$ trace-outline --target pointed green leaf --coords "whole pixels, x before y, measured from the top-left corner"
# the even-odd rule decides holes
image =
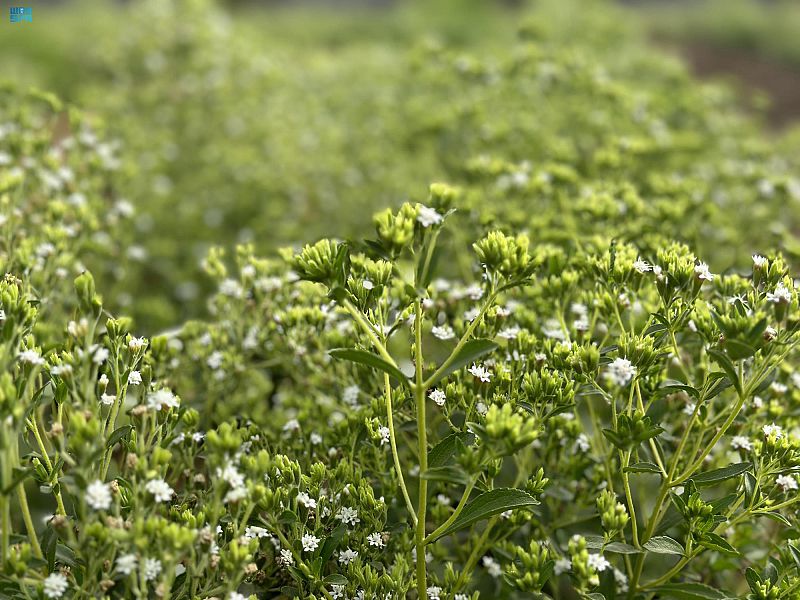
[[[672,598],[678,600],[724,600],[730,597],[730,595],[700,583],[677,583],[664,585],[648,590],[656,593],[656,597],[663,598]]]
[[[748,462],[743,462],[729,465],[725,467],[702,473],[695,475],[690,479],[699,487],[708,486],[737,476],[749,470],[753,465]]]
[[[500,488],[485,492],[467,504],[457,519],[444,531],[436,539],[440,538],[470,526],[475,523],[511,509],[529,507],[539,504],[537,500],[523,490],[511,488]]]
[[[460,444],[465,445],[471,444],[474,439],[474,435],[467,432],[457,432],[446,437],[430,450],[428,454],[428,463],[429,469],[445,466],[457,452]]]
[[[375,368],[388,374],[398,381],[406,385],[408,384],[408,379],[398,368],[389,363],[379,356],[373,353],[367,351],[350,348],[337,348],[329,351],[330,355],[335,358],[349,361]]]
[[[684,555],[684,548],[679,542],[667,536],[655,536],[646,542],[643,547],[649,551],[660,554],[667,554]]]

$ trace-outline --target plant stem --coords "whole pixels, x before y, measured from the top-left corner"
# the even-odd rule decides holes
[[[361,327],[367,335],[382,358],[395,367],[397,367],[395,360],[388,352],[385,346],[378,337],[372,326],[365,318],[361,312],[348,300],[344,300],[343,306]]]
[[[425,543],[427,544],[432,542],[454,522],[458,518],[467,502],[472,491],[475,485],[475,480],[471,480],[467,485],[460,501],[451,516],[439,527],[432,533],[425,538]]]
[[[426,598],[427,590],[426,578],[425,541],[426,534],[425,530],[427,501],[427,480],[423,478],[427,468],[427,440],[425,394],[426,388],[423,384],[422,377],[423,369],[422,336],[422,315],[421,304],[418,297],[415,301],[415,366],[416,384],[414,389],[417,417],[419,466],[420,467],[419,496],[415,541],[417,586],[418,598],[422,600]]]
[[[385,400],[387,415],[387,420],[390,436],[390,445],[395,469],[401,490],[404,499],[411,518],[416,527],[417,522],[417,517],[406,486],[402,469],[400,463],[396,445],[396,438],[393,420],[393,414],[391,388],[389,375],[384,373]]]

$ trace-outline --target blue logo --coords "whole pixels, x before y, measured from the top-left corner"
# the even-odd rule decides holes
[[[25,21],[32,23],[32,7],[10,7],[10,19],[11,23],[19,23]]]

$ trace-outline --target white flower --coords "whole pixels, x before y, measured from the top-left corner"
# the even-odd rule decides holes
[[[311,534],[304,534],[301,540],[302,547],[305,552],[312,552],[317,549],[321,540],[315,536]]]
[[[561,558],[556,561],[554,567],[554,572],[556,576],[560,575],[571,570],[572,566],[571,560],[568,558]]]
[[[452,328],[447,325],[440,326],[434,326],[430,332],[437,338],[441,340],[446,340],[454,338],[455,334]]]
[[[348,548],[339,553],[339,562],[344,565],[348,565],[354,561],[358,556],[358,552]]]
[[[61,598],[64,593],[68,588],[68,582],[65,576],[60,573],[52,573],[43,581],[43,589],[44,595],[48,598],[54,599]]]
[[[110,354],[109,350],[103,347],[99,347],[93,352],[92,360],[95,364],[99,365],[104,363],[108,358]]]
[[[220,293],[227,296],[235,298],[240,298],[244,295],[244,291],[238,281],[229,278],[222,281],[219,287]]]
[[[429,599],[430,600],[439,600],[442,592],[441,588],[437,586],[431,586],[427,588],[426,593]]]
[[[518,326],[512,326],[502,329],[497,335],[501,338],[511,340],[517,338],[521,330]]]
[[[332,600],[346,599],[345,586],[343,585],[339,585],[333,584],[330,592]]]
[[[300,492],[297,496],[297,502],[302,505],[308,509],[314,509],[317,507],[317,503],[316,499],[311,498],[308,494],[304,492]]]
[[[99,480],[95,480],[86,488],[85,500],[90,507],[95,510],[108,510],[112,503],[112,496],[110,486]]]
[[[157,479],[153,479],[147,482],[145,488],[149,493],[153,495],[156,502],[169,502],[174,494],[174,491],[164,479],[159,478]]]
[[[378,429],[378,433],[380,437],[380,442],[382,446],[390,442],[390,428],[383,426]]]
[[[588,559],[588,565],[598,572],[601,572],[612,566],[601,554],[589,554]]]
[[[250,539],[258,539],[270,536],[269,535],[268,531],[264,528],[257,526],[248,526],[245,530],[245,538]]]
[[[224,355],[219,351],[213,351],[206,361],[207,366],[214,370],[218,369],[221,367]]]
[[[798,484],[795,478],[790,475],[782,475],[776,478],[776,484],[781,487],[784,492],[791,490],[798,490]]]
[[[476,405],[476,411],[477,411],[479,415],[484,416],[488,413],[488,408],[486,404],[482,402],[478,402]]]
[[[446,393],[439,389],[434,389],[429,392],[428,397],[433,401],[440,407],[444,405],[447,399],[445,394]]]
[[[469,596],[468,595],[459,593],[454,595],[453,600],[469,600]]]
[[[246,596],[237,592],[231,592],[229,595],[227,600],[248,600]]]
[[[629,588],[627,576],[622,572],[618,569],[614,568],[614,578],[617,585],[618,592],[623,593],[627,592]]]
[[[321,435],[315,432],[310,433],[310,441],[312,445],[317,445],[321,444],[323,440]]]
[[[482,563],[485,568],[491,577],[497,578],[501,577],[503,573],[501,565],[492,557],[488,556],[484,556],[482,559]]]
[[[417,204],[418,212],[417,221],[425,228],[441,223],[443,217],[436,210],[421,204]]]
[[[367,541],[369,545],[374,547],[383,548],[385,545],[382,534],[378,532],[374,532],[367,536]]]
[[[128,343],[129,349],[132,351],[136,351],[145,348],[147,344],[147,339],[143,337],[135,338],[137,337],[132,337]]]
[[[619,386],[625,386],[636,374],[637,370],[629,360],[620,357],[616,359],[608,365],[608,377],[613,383]]]
[[[694,412],[696,407],[696,403],[688,402],[684,408],[682,412],[687,415],[691,416]]]
[[[638,259],[633,263],[633,267],[638,273],[643,274],[649,272],[652,268],[650,264],[640,258],[636,258]]]
[[[770,425],[764,425],[762,429],[765,436],[768,437],[774,434],[775,438],[779,439],[783,437],[783,431],[781,427],[776,425],[774,423]]]
[[[754,268],[764,268],[768,266],[768,259],[765,257],[757,254],[753,254],[752,259]]]
[[[358,516],[357,510],[353,508],[349,507],[341,507],[335,518],[342,521],[342,523],[346,524],[350,524],[354,525],[360,522],[360,518]]]
[[[4,310],[2,309],[0,309],[0,322],[5,321],[6,319],[6,315]],[[0,216],[1,219],[3,217],[1,216]]]
[[[590,449],[590,444],[589,439],[587,435],[582,433],[576,438],[576,447],[582,452],[588,452]]]
[[[100,399],[100,403],[105,406],[109,406],[113,405],[116,400],[116,395],[112,395],[104,393],[103,392]]]
[[[129,385],[137,386],[141,384],[143,380],[140,372],[136,370],[132,370],[129,374],[127,381]]]
[[[147,558],[144,562],[144,570],[145,580],[150,581],[156,579],[162,571],[162,565],[159,559],[151,558]]]
[[[734,436],[731,442],[732,448],[737,450],[741,449],[747,451],[752,451],[752,444],[748,438],[744,436]]]
[[[128,554],[124,554],[118,557],[116,561],[116,571],[124,575],[129,575],[136,570],[138,562],[137,555],[130,553]]]
[[[289,419],[283,427],[283,432],[291,432],[296,431],[300,429],[300,422],[296,419]]]
[[[36,350],[27,350],[20,352],[17,356],[20,362],[27,363],[33,365],[43,365],[45,361]]]
[[[55,365],[50,368],[51,375],[55,376],[59,376],[63,377],[69,375],[73,372],[72,366],[68,364],[64,364],[62,365]]]
[[[471,367],[468,369],[469,373],[483,382],[489,382],[491,379],[491,373],[482,365],[477,365],[473,363]]]
[[[359,395],[361,390],[358,385],[352,385],[345,388],[342,395],[342,401],[349,406],[356,406],[358,403]]]
[[[699,280],[704,281],[713,281],[714,275],[711,273],[707,264],[703,262],[701,262],[695,266],[694,270],[695,274]]]
[[[774,291],[766,294],[767,301],[771,302],[776,304],[781,303],[787,304],[791,302],[791,292],[785,287],[783,283],[779,283],[776,287]]]
[[[280,549],[280,562],[285,566],[290,566],[294,564],[294,559],[290,550],[286,549]]]
[[[178,408],[180,404],[179,399],[169,389],[163,388],[147,394],[147,405],[150,410],[161,411],[164,407],[171,408]]]

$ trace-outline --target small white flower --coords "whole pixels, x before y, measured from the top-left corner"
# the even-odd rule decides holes
[[[421,204],[417,204],[418,212],[417,221],[425,228],[441,223],[443,217],[436,210]]]
[[[45,361],[36,350],[27,350],[20,352],[17,356],[20,362],[27,363],[31,365],[43,365]]]
[[[476,405],[476,411],[477,411],[479,415],[484,416],[488,413],[488,408],[486,404],[482,402],[478,402]]]
[[[95,480],[86,488],[85,500],[90,507],[95,510],[108,510],[112,503],[111,487],[99,480]]]
[[[754,268],[767,268],[769,260],[765,257],[757,254],[753,254],[752,259]]]
[[[92,359],[93,363],[99,365],[104,363],[108,358],[110,354],[109,349],[102,347],[98,347],[94,352]]]
[[[152,581],[158,577],[162,570],[162,565],[159,559],[152,558],[147,558],[144,562],[144,573],[146,581]]]
[[[230,593],[227,600],[248,600],[248,598],[242,594],[234,591]]]
[[[742,449],[740,450],[751,451],[752,449],[752,443],[747,437],[743,436],[734,436],[731,442],[731,447],[737,450]]]
[[[375,547],[380,548],[384,548],[385,544],[382,534],[378,532],[374,532],[367,536],[367,541],[369,545]]]
[[[710,272],[709,267],[706,263],[701,262],[695,266],[694,270],[695,274],[699,280],[704,281],[713,281],[714,275]]]
[[[347,405],[353,407],[357,406],[359,399],[360,391],[361,391],[358,385],[352,385],[345,388],[342,395],[342,402]]]
[[[441,588],[437,586],[429,586],[426,591],[427,596],[429,600],[439,600],[442,592]]]
[[[52,573],[43,581],[43,590],[44,594],[47,598],[54,599],[61,598],[62,596],[68,588],[68,582],[65,576],[60,573]]]
[[[390,443],[390,433],[391,433],[389,428],[384,426],[378,429],[378,433],[380,437],[380,442],[382,446],[386,444]]]
[[[440,326],[434,326],[430,332],[437,338],[441,340],[446,340],[453,339],[455,336],[453,329],[447,325]]]
[[[341,520],[343,524],[349,524],[354,525],[360,522],[360,518],[358,517],[358,513],[356,509],[349,507],[341,507],[335,517],[336,519]]]
[[[153,479],[147,482],[145,488],[149,493],[153,495],[156,502],[169,502],[174,494],[174,491],[164,479],[159,478],[157,479]]]
[[[444,391],[438,389],[434,389],[429,392],[428,397],[433,401],[440,407],[444,405],[447,399]]]
[[[301,540],[302,547],[305,552],[312,552],[317,549],[321,540],[315,536],[311,534],[304,534]]]
[[[305,492],[300,492],[297,496],[297,502],[303,506],[308,509],[316,509],[317,505],[316,499],[312,498]]]
[[[779,283],[776,287],[774,291],[766,294],[767,301],[777,304],[781,303],[785,304],[789,304],[791,301],[791,292],[785,287],[783,283]]]
[[[116,395],[112,395],[104,393],[103,392],[100,399],[100,403],[105,406],[109,406],[113,405],[116,400]]]
[[[763,432],[766,437],[769,437],[774,434],[775,438],[779,439],[783,437],[783,431],[781,427],[776,425],[774,423],[770,425],[764,425],[762,429]]]
[[[127,383],[128,381],[128,385],[137,386],[141,384],[143,380],[140,371],[134,370],[129,373]]]
[[[486,569],[490,576],[497,578],[501,577],[503,573],[501,565],[492,557],[488,556],[483,556],[482,561],[483,567]]]
[[[131,351],[135,351],[140,350],[146,347],[147,343],[147,339],[143,337],[132,337],[128,343],[129,348]]]
[[[323,440],[321,435],[315,432],[312,432],[309,438],[312,445],[317,445],[321,444]]]
[[[135,571],[139,560],[135,554],[130,553],[128,554],[124,554],[118,557],[116,561],[116,571],[124,575],[129,575]]]
[[[371,280],[365,279],[362,282],[362,287],[366,290],[370,290],[374,289],[374,284]]]
[[[608,560],[604,558],[601,554],[589,554],[588,559],[588,563],[590,567],[594,568],[597,572],[601,572],[605,570],[611,566]]]
[[[568,558],[561,558],[556,561],[554,567],[554,572],[556,576],[560,575],[571,570],[572,566],[571,560]]]
[[[266,537],[270,537],[268,531],[264,528],[257,526],[246,526],[244,537],[248,539],[258,539]]]
[[[286,549],[280,549],[280,562],[285,566],[290,566],[294,564],[294,559],[290,550]]]
[[[358,556],[358,552],[348,548],[340,552],[339,557],[339,562],[344,565],[348,565],[354,561]]]
[[[296,431],[300,429],[300,422],[296,419],[289,419],[283,427],[283,432],[292,432]]]
[[[633,267],[639,274],[644,274],[652,270],[652,268],[650,264],[640,258],[636,258],[638,259],[633,263]]]
[[[781,475],[776,478],[776,484],[781,487],[784,492],[791,490],[798,490],[798,484],[796,480],[793,476],[789,475]]]
[[[216,370],[220,368],[222,364],[224,356],[221,351],[215,351],[207,358],[206,363],[210,369]]]
[[[590,449],[590,442],[588,436],[583,433],[577,437],[576,442],[576,447],[582,452],[588,452]]]
[[[471,367],[468,370],[470,374],[471,374],[482,382],[489,382],[491,379],[491,373],[482,365],[477,365],[473,363]]]
[[[696,407],[696,403],[688,402],[685,406],[682,412],[687,415],[691,416],[694,412]]]
[[[512,340],[517,338],[521,330],[518,326],[512,326],[503,329],[497,333],[498,337],[505,339]]]
[[[180,404],[179,399],[169,389],[163,388],[147,394],[147,405],[150,410],[161,411],[164,407],[171,408],[178,408]]]
[[[620,357],[616,359],[608,365],[608,377],[615,385],[622,386],[626,386],[636,374],[637,370],[629,360]]]

